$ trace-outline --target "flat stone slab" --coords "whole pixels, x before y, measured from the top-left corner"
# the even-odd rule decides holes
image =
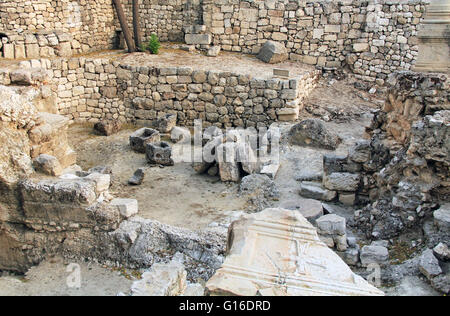
[[[358,275],[354,274],[341,258],[320,241],[315,228],[297,211],[281,209],[267,209],[262,212],[248,215],[231,224],[229,236],[229,251],[223,265],[207,283],[207,287],[212,295],[227,295],[252,296],[263,293],[270,293],[276,295],[312,296],[327,295],[384,295],[384,293],[371,285]]]

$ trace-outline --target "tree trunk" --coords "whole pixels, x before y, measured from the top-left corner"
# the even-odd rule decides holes
[[[122,5],[120,1],[121,0],[113,0],[114,6],[115,4],[117,14],[122,30],[123,34],[128,47],[128,51],[131,53],[136,51],[136,49],[135,45],[133,41],[132,35],[129,29]]]
[[[139,5],[139,0],[133,0],[133,22],[134,38],[136,47],[138,50],[141,46],[141,40],[142,38],[140,24]]]

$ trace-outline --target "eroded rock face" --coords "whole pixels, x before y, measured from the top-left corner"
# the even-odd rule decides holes
[[[214,295],[255,295],[262,292],[267,292],[278,295],[383,295],[383,293],[352,272],[348,266],[336,254],[320,241],[315,229],[299,212],[282,209],[267,209],[260,213],[245,216],[232,224],[229,231],[227,256],[223,265],[207,283],[207,289]]]
[[[330,132],[326,127],[323,121],[319,119],[307,119],[296,125],[292,127],[289,136],[290,143],[294,145],[315,147],[327,149],[336,149],[339,144],[342,140],[337,136]]]
[[[105,136],[109,136],[115,134],[120,131],[121,127],[122,127],[122,123],[117,120],[102,120],[94,125],[94,130],[100,134],[101,135]]]
[[[257,55],[258,59],[259,59],[267,63],[273,64],[282,62],[288,59],[288,54],[286,49],[284,45],[280,43],[272,41],[267,41],[262,47],[260,50],[259,54]]]

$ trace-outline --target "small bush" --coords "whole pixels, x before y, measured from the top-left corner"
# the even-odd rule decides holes
[[[151,54],[158,54],[159,50],[161,46],[161,45],[158,38],[155,34],[152,34],[150,39],[148,43],[148,50],[149,50]]]

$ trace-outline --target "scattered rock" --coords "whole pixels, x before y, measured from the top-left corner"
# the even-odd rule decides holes
[[[138,201],[134,199],[121,199],[117,198],[117,199],[112,200],[110,204],[112,206],[117,207],[120,213],[123,217],[128,218],[137,214],[138,212]]]
[[[133,176],[129,179],[128,183],[131,185],[141,185],[145,177],[145,172],[143,168],[140,168],[136,170]]]
[[[174,260],[167,264],[161,263],[155,263],[149,271],[144,273],[141,280],[134,282],[131,288],[132,296],[178,296],[183,294],[186,289],[186,280],[187,274],[183,265],[183,264]]]
[[[62,174],[63,170],[57,158],[53,156],[44,154],[42,154],[33,160],[33,166],[36,170],[38,172],[53,176],[59,176]]]
[[[435,223],[441,232],[450,232],[450,204],[445,204],[442,206],[437,210],[433,213]]]
[[[284,45],[278,42],[270,41],[266,41],[265,43],[260,50],[258,55],[256,57],[264,62],[272,64],[279,63],[287,60],[288,58],[288,54],[286,49]]]
[[[371,264],[377,264],[381,266],[387,264],[389,257],[389,253],[387,248],[385,247],[379,246],[375,246],[369,245],[371,246],[364,246],[361,251],[360,257],[362,266],[366,267]]]
[[[160,133],[156,130],[148,128],[142,128],[134,132],[130,137],[130,145],[133,150],[139,153],[145,153],[146,151],[146,146],[148,143],[159,142],[160,140]]]
[[[300,190],[300,195],[307,198],[315,199],[325,201],[331,201],[335,199],[337,195],[336,191],[332,191],[322,188],[321,184],[319,183],[305,181],[301,183]]]
[[[294,200],[287,200],[282,202],[279,207],[285,209],[292,210],[296,210],[300,212],[308,221],[314,224],[316,220],[324,215],[323,207],[321,202],[313,199],[304,199],[298,200],[292,199]]]
[[[206,55],[209,57],[217,57],[219,54],[221,50],[221,46],[213,46],[209,48]]]
[[[249,207],[249,211],[260,211],[272,205],[273,201],[278,199],[280,195],[279,191],[274,181],[265,175],[259,174],[254,174],[243,177],[240,186],[240,194],[244,194],[247,195]]]
[[[447,245],[443,243],[439,243],[433,250],[434,255],[440,260],[445,261],[449,261],[450,259],[450,251]]]
[[[191,297],[198,296],[204,296],[205,294],[205,287],[198,283],[192,284],[188,283],[188,284],[182,296],[187,296]]]
[[[324,176],[323,183],[324,187],[330,190],[337,191],[353,192],[357,191],[360,185],[361,180],[359,174],[348,173],[342,172],[337,172]]]
[[[121,130],[122,126],[121,122],[117,120],[102,120],[94,125],[94,130],[100,134],[101,135],[105,136],[109,136],[117,133]]]
[[[170,133],[172,130],[176,125],[177,119],[177,115],[173,114],[167,114],[158,118],[155,124],[156,124],[156,129],[161,133]]]
[[[307,119],[297,124],[292,127],[289,133],[289,140],[292,145],[307,146],[315,147],[334,150],[337,148],[341,141],[341,140],[338,136],[331,133],[326,127],[323,121],[319,119]]]
[[[443,272],[439,264],[439,263],[438,259],[434,256],[433,251],[434,250],[428,249],[427,250],[423,252],[422,256],[420,257],[419,268],[420,272],[424,275],[430,280],[439,275]]]
[[[147,161],[151,164],[157,164],[165,166],[173,166],[175,161],[171,158],[172,154],[172,149],[170,145],[166,142],[156,142],[147,144],[146,149],[146,155]]]
[[[318,228],[318,232],[322,239],[328,245],[332,247],[336,246],[339,251],[347,251],[346,219],[334,214],[327,214],[317,219],[316,223]]]
[[[271,162],[268,164],[264,165],[261,169],[260,173],[268,176],[272,179],[276,179],[275,178],[279,170],[280,166],[279,162]]]
[[[448,274],[444,274],[446,275],[440,275],[435,277],[431,280],[431,284],[433,288],[445,294],[450,294],[450,275]]]
[[[174,126],[171,132],[171,141],[174,143],[191,143],[191,134],[189,130],[190,129]]]

